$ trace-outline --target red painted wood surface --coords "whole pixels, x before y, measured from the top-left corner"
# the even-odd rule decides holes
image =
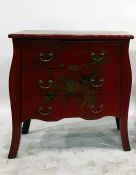
[[[73,31],[55,30],[25,30],[16,33],[10,34],[9,35],[10,38],[21,38],[28,39],[32,38],[39,39],[52,39],[50,40],[59,39],[84,39],[88,40],[89,39],[96,39],[100,40],[101,39],[115,39],[119,40],[120,39],[133,39],[134,37],[134,36],[129,34],[129,33],[122,31],[88,31],[79,31],[73,30]]]
[[[99,56],[102,53],[104,53],[104,65],[108,67],[113,65],[113,63],[116,70],[117,65],[119,68],[121,53],[121,42],[115,41],[108,41],[110,42],[102,41],[97,42],[91,41],[62,41],[47,41],[49,42],[41,41],[33,41],[28,41],[22,42],[22,69],[36,69],[55,68],[59,68],[59,64],[60,65],[64,64],[64,68],[66,68],[71,65],[78,65],[91,64],[91,66],[97,66],[92,62],[91,53],[94,53]],[[51,61],[47,62],[45,62],[41,61],[39,57],[40,53],[44,53],[45,57],[49,53],[53,53],[53,57]]]
[[[79,83],[81,76],[85,76],[91,74],[91,72],[92,70],[85,68],[83,70],[79,71],[73,71],[75,72],[65,69],[54,69],[50,71],[42,69],[43,70],[35,70],[37,71],[31,70],[23,71],[22,78],[22,95],[23,97],[33,95],[43,95],[47,93],[54,93],[60,95],[64,95],[64,87],[62,86],[60,86],[59,80],[65,78],[75,80],[73,81],[80,85],[82,83]],[[90,91],[94,91],[99,94],[119,94],[120,92],[120,77],[118,76],[118,72],[120,71],[116,71],[114,70],[119,70],[119,66],[118,69],[117,69],[112,66],[109,70],[105,68],[106,69],[100,69],[96,79],[100,87],[94,87],[95,85],[95,83],[90,83],[89,86]],[[84,94],[88,93],[87,91],[83,91],[81,92],[79,87],[79,92],[77,86],[77,91],[72,93],[75,93],[73,94],[84,93]],[[53,82],[53,87],[49,87],[48,84],[48,83],[51,79]],[[40,80],[42,80],[41,86],[43,86],[43,89],[39,84]],[[101,80],[103,80],[103,83],[101,83]]]
[[[40,31],[26,31],[8,35],[13,38],[14,48],[14,52],[9,79],[9,86],[11,105],[13,126],[11,147],[9,154],[9,158],[14,158],[16,157],[19,145],[21,130],[21,123],[27,121],[30,119],[38,119],[46,121],[56,121],[68,117],[80,117],[88,120],[92,120],[107,116],[112,116],[117,117],[119,122],[123,148],[125,151],[130,150],[127,128],[128,112],[132,78],[131,77],[131,71],[128,52],[129,40],[134,37],[126,33],[113,32],[103,33],[98,32],[96,33],[79,32],[71,34],[71,32],[54,33],[45,31],[43,33]],[[79,81],[80,77],[88,76],[93,70],[96,70],[98,74],[96,78],[99,84],[100,78],[104,79],[102,86],[96,87],[89,86],[89,91],[95,91],[95,100],[88,105],[86,98],[88,95],[86,90],[75,95],[74,93],[68,97],[64,95],[64,88],[58,88],[55,92],[55,96],[52,101],[48,102],[44,100],[47,93],[55,91],[51,87],[43,90],[39,84],[39,80],[43,81],[42,86],[46,86],[48,81],[52,80],[55,84],[63,77],[71,79],[75,81]],[[76,71],[71,69],[71,67],[76,67]],[[92,53],[94,53],[98,56],[95,57]],[[97,63],[102,60],[101,64]]]
[[[122,63],[121,80],[121,97],[120,114],[120,128],[122,143],[123,148],[125,151],[129,151],[131,149],[129,144],[128,131],[127,132],[128,126],[127,128],[128,122],[128,114],[129,104],[131,89],[132,80],[131,69],[130,63],[128,50],[129,48],[129,42],[123,42],[122,46],[122,50],[124,51],[122,54]]]
[[[20,65],[20,61],[22,61],[18,58],[20,58],[20,43],[18,40],[14,40],[13,43],[14,51],[13,58],[10,71],[9,80],[9,90],[11,106],[12,118],[12,138],[11,145],[9,153],[8,158],[15,158],[17,154],[20,142],[21,128],[21,86],[20,88],[21,83],[21,79],[20,74],[21,74]]]
[[[57,121],[63,118],[65,118],[80,117],[84,119],[91,120],[97,119],[106,116],[118,116],[120,108],[119,107],[119,96],[111,95],[104,95],[106,96],[98,95],[96,97],[96,103],[95,103],[91,105],[95,105],[91,111],[91,106],[89,106],[85,100],[83,95],[74,95],[69,97],[63,96],[55,96],[55,97],[51,103],[46,103],[44,100],[43,96],[37,96],[39,95],[36,96],[30,96],[23,98],[22,99],[22,120],[25,121],[25,120],[30,118],[37,119],[37,118],[45,121]],[[52,110],[51,114],[47,115],[44,116],[39,113],[39,107],[43,107],[43,112],[48,112],[48,107],[52,106]],[[98,113],[94,112],[98,111]],[[100,106],[102,105],[103,107]]]

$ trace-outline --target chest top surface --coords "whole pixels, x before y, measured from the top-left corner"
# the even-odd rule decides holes
[[[40,39],[44,38],[50,39],[54,38],[52,39],[107,39],[133,39],[134,37],[134,36],[129,34],[129,33],[122,31],[86,31],[88,30],[84,31],[72,30],[71,31],[63,30],[25,30],[15,33],[9,34],[8,37],[11,38],[30,39],[36,39],[36,38]]]

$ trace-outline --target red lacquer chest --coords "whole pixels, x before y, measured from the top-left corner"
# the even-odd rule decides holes
[[[131,89],[131,71],[128,53],[129,41],[133,36],[125,32],[92,32],[86,31],[82,32],[78,31],[24,31],[13,34],[8,36],[13,39],[14,52],[9,79],[9,88],[11,104],[13,125],[12,141],[8,158],[15,158],[18,150],[21,133],[21,128],[23,134],[28,133],[31,119],[38,119],[46,121],[57,121],[63,118],[80,117],[87,120],[91,120],[98,119],[105,116],[112,116],[116,118],[117,126],[121,133],[122,143],[124,151],[130,150],[127,129],[127,125],[129,101]]]

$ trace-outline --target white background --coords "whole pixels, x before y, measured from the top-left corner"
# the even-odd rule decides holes
[[[26,29],[33,29],[48,30],[52,29],[73,30],[90,30],[121,31],[126,31],[134,35],[136,34],[136,0],[66,0],[26,0],[0,0],[0,101],[2,105],[8,105],[9,109],[8,86],[8,79],[9,69],[11,62],[13,51],[11,38],[10,40],[7,34]],[[131,101],[136,102],[132,96],[135,96],[135,88],[136,73],[135,69],[136,65],[136,41],[131,39],[130,48],[130,58],[132,67],[133,79],[133,86],[132,91]],[[131,102],[130,110],[131,114],[130,119],[135,117],[133,109],[135,106],[135,104]],[[1,110],[6,108],[2,108]]]

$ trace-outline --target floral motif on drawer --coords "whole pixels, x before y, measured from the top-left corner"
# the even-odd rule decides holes
[[[46,96],[28,96],[24,98],[22,98],[22,112],[23,118],[25,121],[28,117],[35,118],[39,117],[37,118],[47,121],[54,121],[59,120],[65,117],[65,118],[70,117],[79,117],[79,116],[86,119],[96,119],[104,116],[105,115],[110,115],[108,116],[115,114],[115,115],[119,114],[119,96],[113,95],[104,95],[106,96],[100,95],[96,95],[95,98],[89,99],[88,95],[84,95],[80,94],[82,95],[72,95],[67,98],[67,96],[54,96],[51,101],[47,101]]]
[[[114,66],[109,69],[102,69],[98,67],[96,68],[86,67],[79,70],[79,69],[57,69],[40,70],[36,71],[28,70],[23,72],[22,77],[22,94],[23,96],[30,95],[43,95],[47,93],[51,93],[52,92],[58,95],[71,94],[78,94],[83,93],[88,95],[89,91],[94,91],[98,93],[109,94],[118,94],[120,89],[120,80],[118,74],[118,72],[114,71]],[[76,64],[75,67],[77,67]]]

